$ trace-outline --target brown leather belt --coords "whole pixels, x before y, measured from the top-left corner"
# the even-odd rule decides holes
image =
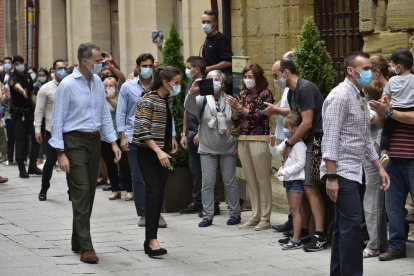
[[[91,139],[94,138],[98,137],[100,134],[100,132],[99,131],[91,132],[74,131],[68,132],[68,134],[69,134],[80,137],[89,138]]]

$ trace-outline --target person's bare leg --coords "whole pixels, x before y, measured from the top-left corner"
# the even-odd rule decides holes
[[[324,233],[324,202],[319,190],[319,186],[315,185],[305,185],[304,187],[306,196],[309,202],[310,208],[311,211],[314,218],[315,224],[315,231]]]

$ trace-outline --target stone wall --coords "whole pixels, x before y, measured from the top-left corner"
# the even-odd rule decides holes
[[[252,0],[232,0],[231,5],[232,48],[234,56],[250,56],[250,63],[257,63],[262,66],[270,83],[269,88],[274,90],[271,75],[271,69],[275,60],[280,59],[285,52],[291,50],[297,46],[298,38],[305,16],[314,15],[314,0],[293,0],[289,1],[283,0],[262,0],[258,1]],[[275,93],[276,98],[279,98],[279,93]]]
[[[414,52],[414,2],[411,0],[359,0],[360,6],[360,29],[364,36],[364,51],[373,54],[382,54],[388,59],[393,51],[399,48],[409,48]]]

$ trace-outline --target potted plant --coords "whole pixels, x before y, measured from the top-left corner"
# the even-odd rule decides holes
[[[188,164],[188,160],[187,151],[179,146],[177,152],[172,156],[171,165],[166,185],[164,202],[166,212],[175,212],[187,206],[192,202],[192,193],[193,185],[192,176]],[[181,52],[182,41],[179,36],[175,24],[171,24],[170,31],[163,47],[162,54],[163,58],[161,66],[173,66],[179,69],[183,77],[181,83],[181,88],[182,92],[178,95],[174,97],[173,114],[177,135],[182,129],[182,123],[184,110],[185,88],[188,82],[188,81],[185,77],[185,67],[184,58]],[[181,137],[177,137],[177,141],[179,142]]]

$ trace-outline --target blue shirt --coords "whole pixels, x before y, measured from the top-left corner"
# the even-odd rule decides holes
[[[118,99],[116,114],[116,124],[117,132],[125,132],[125,135],[129,143],[132,143],[134,125],[136,108],[137,104],[141,101],[141,97],[142,93],[145,89],[139,79],[135,78],[135,79],[125,82],[121,87]],[[173,119],[172,130],[172,136],[176,136],[175,124]]]
[[[117,137],[113,125],[110,112],[105,97],[105,91],[101,80],[97,75],[93,74],[90,88],[85,77],[75,68],[72,74],[63,79],[58,87],[55,96],[52,125],[52,137],[49,141],[50,145],[55,148],[64,149],[63,134],[68,132],[75,131],[91,132],[100,131],[101,139],[106,142],[111,143],[117,140]]]

